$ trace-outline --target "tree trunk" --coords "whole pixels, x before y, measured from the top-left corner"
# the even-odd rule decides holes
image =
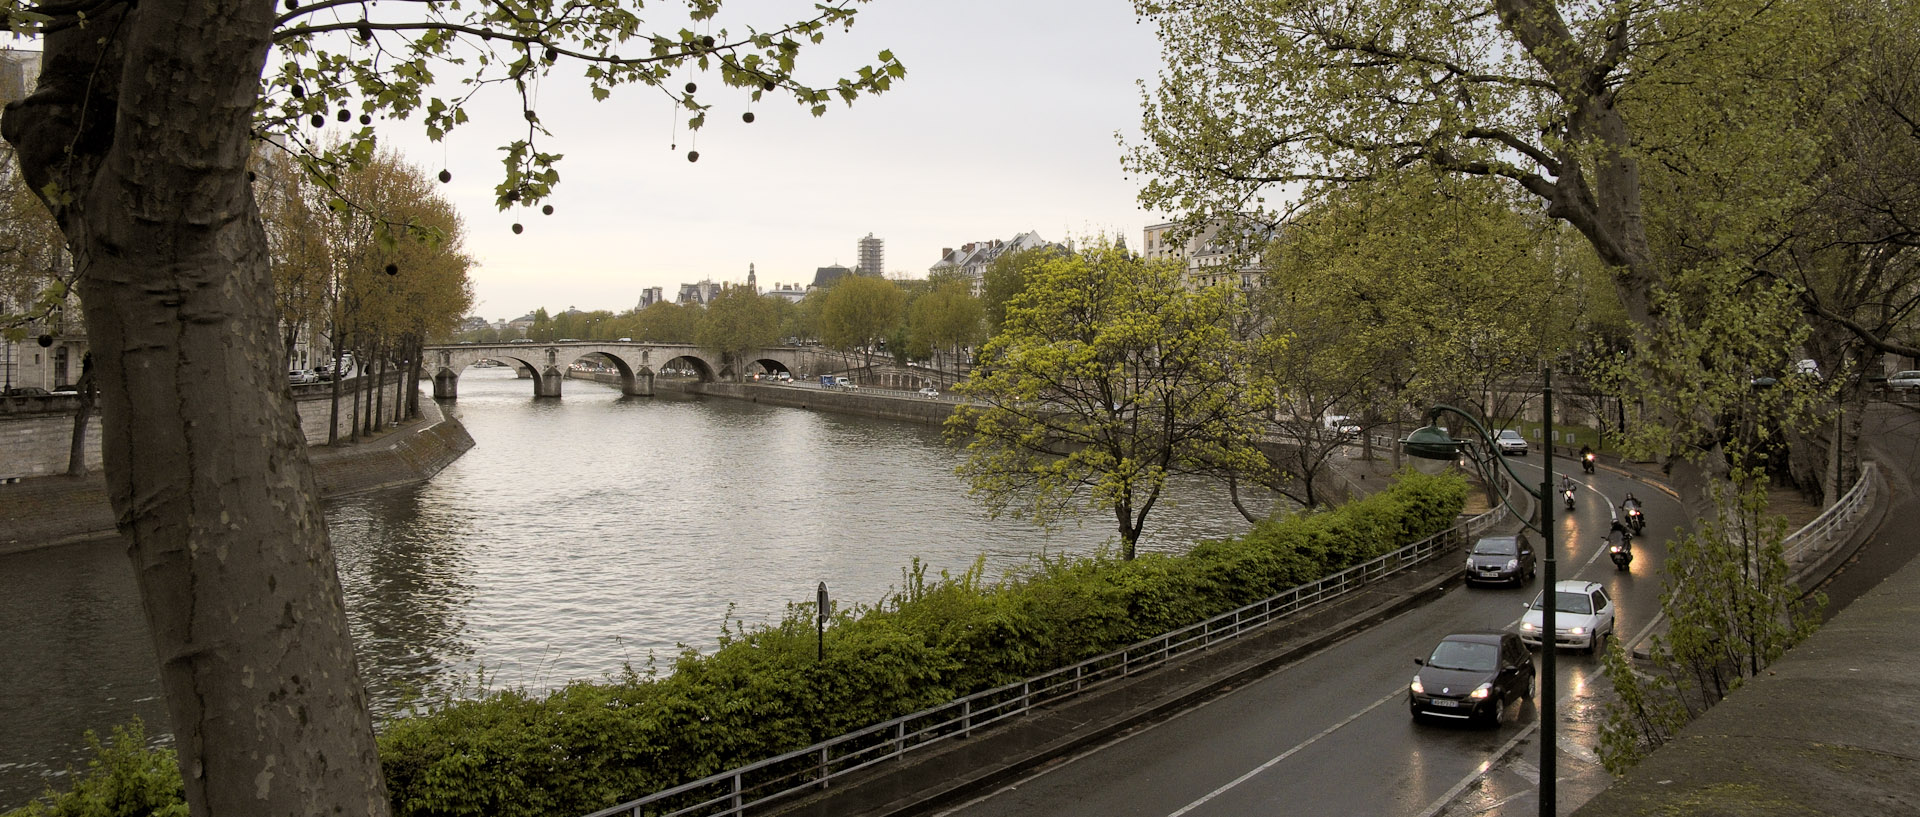
[[[9,107],[3,127],[34,190],[60,192],[49,203],[74,255],[99,385],[106,480],[120,531],[126,536],[166,699],[192,815],[385,815],[388,804],[312,471],[285,383],[265,238],[247,176],[250,130],[274,19],[273,3],[262,0],[151,0],[136,5],[89,7],[85,26],[68,23],[45,38],[43,73],[34,95]]]
[[[69,455],[68,475],[74,477],[83,476],[86,472],[86,440],[87,426],[91,419],[97,399],[97,394],[92,361],[92,355],[89,351],[81,357],[82,375],[76,385],[80,401],[73,425]]]

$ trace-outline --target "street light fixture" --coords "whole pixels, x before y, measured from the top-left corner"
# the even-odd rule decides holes
[[[1498,462],[1512,480],[1535,499],[1540,518],[1537,526],[1514,507],[1504,487],[1496,490],[1502,504],[1528,528],[1543,536],[1542,573],[1544,577],[1541,642],[1542,650],[1540,687],[1541,727],[1539,814],[1543,817],[1555,817],[1557,767],[1555,694],[1557,637],[1556,620],[1556,545],[1554,539],[1552,492],[1554,432],[1553,428],[1551,371],[1543,368],[1543,402],[1544,474],[1538,490],[1530,489],[1497,450],[1492,436],[1482,424],[1466,411],[1440,404],[1428,410],[1426,425],[1400,440],[1404,453],[1416,458],[1449,462],[1457,460],[1463,448],[1471,448],[1473,439],[1456,439],[1436,422],[1442,414],[1451,413],[1464,420],[1483,444],[1484,456],[1473,456],[1474,463],[1490,486],[1500,484],[1491,462]]]

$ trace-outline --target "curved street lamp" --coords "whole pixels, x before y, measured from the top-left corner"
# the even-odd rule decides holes
[[[1474,439],[1457,439],[1436,424],[1441,415],[1450,413],[1464,420],[1480,440],[1489,459],[1473,456],[1473,462],[1490,486],[1500,482],[1490,462],[1498,462],[1512,480],[1535,499],[1539,514],[1537,526],[1513,505],[1504,486],[1497,492],[1502,504],[1528,528],[1543,536],[1542,645],[1540,689],[1541,723],[1539,814],[1543,817],[1555,817],[1557,762],[1556,752],[1555,659],[1557,648],[1556,607],[1556,561],[1552,516],[1553,442],[1551,370],[1543,368],[1543,398],[1544,476],[1537,491],[1529,487],[1498,452],[1491,434],[1475,417],[1459,409],[1438,404],[1427,411],[1427,426],[1416,430],[1400,441],[1403,451],[1410,456],[1427,460],[1456,461],[1463,449],[1471,450]]]

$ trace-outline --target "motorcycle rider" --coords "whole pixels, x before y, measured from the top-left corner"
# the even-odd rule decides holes
[[[1595,453],[1589,445],[1583,444],[1579,453],[1579,458],[1583,469],[1588,473],[1593,473],[1595,466]]]
[[[1574,493],[1577,489],[1577,483],[1572,479],[1570,475],[1562,475],[1562,481],[1560,485],[1560,492],[1567,503],[1571,506]]]
[[[1630,492],[1625,495],[1620,507],[1629,519],[1637,519],[1639,524],[1644,524],[1644,514],[1641,508],[1641,502]]]

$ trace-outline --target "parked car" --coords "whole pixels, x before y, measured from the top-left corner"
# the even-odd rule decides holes
[[[288,377],[290,385],[298,385],[309,384],[319,382],[319,377],[315,372],[303,369],[293,369],[288,372]]]
[[[1483,720],[1495,726],[1503,719],[1508,703],[1516,699],[1533,700],[1536,671],[1531,654],[1518,636],[1502,630],[1451,634],[1443,638],[1425,659],[1414,659],[1421,668],[1409,684],[1409,710],[1416,722],[1423,716],[1461,720]]]
[[[1494,442],[1497,448],[1502,454],[1516,454],[1525,457],[1529,452],[1529,444],[1519,432],[1511,429],[1503,429],[1496,434]]]
[[[529,344],[535,342],[529,338],[517,338],[509,341],[509,343],[516,344]]]
[[[1920,370],[1909,370],[1898,372],[1887,379],[1886,387],[1893,390],[1908,391],[1920,390]]]
[[[1355,436],[1361,433],[1362,428],[1347,415],[1327,415],[1322,420],[1324,428],[1335,432],[1341,436]]]
[[[927,398],[936,398],[940,396],[940,392],[938,390],[931,387],[923,387],[918,392],[919,395]]]
[[[40,387],[16,387],[4,390],[3,396],[10,397],[46,396],[50,393],[44,388]]]
[[[1476,582],[1510,582],[1517,586],[1533,580],[1536,568],[1536,554],[1528,538],[1523,534],[1481,537],[1470,549],[1464,571],[1464,580],[1469,584]]]
[[[1595,582],[1579,580],[1564,580],[1556,583],[1554,590],[1556,621],[1555,646],[1581,648],[1591,654],[1603,647],[1607,637],[1613,633],[1615,625],[1615,608],[1601,584]],[[1545,598],[1544,591],[1528,605],[1520,626],[1520,638],[1530,646],[1541,644]]]

